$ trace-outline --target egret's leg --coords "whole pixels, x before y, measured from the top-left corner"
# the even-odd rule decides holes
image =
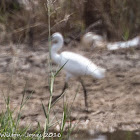
[[[68,83],[66,82],[65,82],[62,92],[60,95],[56,96],[53,98],[51,103],[53,104],[58,100],[64,95],[65,91],[68,87]]]
[[[85,101],[85,106],[87,110],[88,108],[87,95],[87,93],[86,89],[84,85],[84,83],[82,79],[80,79],[80,82],[83,88],[84,95]]]
[[[58,100],[64,95],[65,91],[68,87],[68,84],[69,78],[73,77],[73,75],[69,73],[67,73],[66,76],[65,83],[61,94],[57,96],[55,96],[52,100],[52,104],[53,104]]]
[[[66,81],[65,83],[61,94],[63,94],[68,87],[68,83]]]

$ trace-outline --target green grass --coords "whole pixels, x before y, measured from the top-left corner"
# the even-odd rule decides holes
[[[30,125],[28,125],[24,128],[20,128],[19,126],[20,122],[21,115],[22,117],[21,111],[24,105],[26,105],[26,103],[30,98],[30,96],[25,97],[25,94],[23,94],[22,100],[21,102],[19,111],[16,117],[13,117],[13,116],[15,112],[16,108],[13,110],[11,110],[10,105],[10,97],[5,97],[5,100],[6,110],[0,114],[0,139],[5,139],[9,140],[14,139],[12,140],[17,140],[21,138],[24,140],[29,140],[33,138],[28,136],[29,132]],[[34,130],[36,131],[31,134],[37,135],[41,132],[40,129],[39,124],[37,130]],[[39,140],[43,139],[38,137],[36,138],[35,139],[35,140]]]
[[[71,109],[72,104],[69,108],[69,105],[64,102],[63,105],[62,117],[59,121],[57,118],[54,122],[55,115],[53,119],[49,116],[54,112],[53,107],[51,103],[54,91],[54,83],[55,79],[64,66],[60,68],[55,72],[52,71],[51,56],[51,54],[48,60],[49,70],[51,74],[52,75],[48,75],[49,79],[48,84],[49,82],[49,91],[48,91],[50,94],[47,108],[42,101],[42,108],[44,112],[45,118],[45,125],[41,127],[39,121],[38,123],[38,127],[33,131],[30,130],[31,124],[25,124],[27,125],[22,128],[20,127],[20,123],[22,115],[22,109],[26,106],[32,95],[33,94],[27,95],[26,94],[26,89],[28,85],[28,83],[26,82],[21,102],[19,106],[19,110],[17,112],[17,106],[13,111],[10,107],[10,92],[12,86],[13,76],[15,71],[14,68],[15,64],[14,60],[17,58],[13,58],[13,66],[10,78],[7,93],[8,91],[8,95],[6,98],[4,94],[3,94],[5,102],[5,107],[6,105],[5,111],[3,111],[0,115],[0,139],[5,139],[12,140],[10,139],[16,140],[20,139],[24,140],[28,140],[32,139],[37,140],[52,139],[50,140],[57,139],[61,140],[64,139],[68,139],[73,129],[70,119]],[[51,39],[50,41],[51,33],[51,26],[50,22],[51,16],[52,14],[50,9],[52,9],[51,5],[50,0],[47,0],[46,8],[48,15],[48,21],[49,35],[48,39],[49,43],[49,52],[51,49]],[[56,124],[60,126],[60,132],[58,133],[50,133],[50,130],[51,132],[53,126],[56,125]],[[67,131],[65,128],[67,121],[71,123],[67,126]],[[55,138],[52,137],[53,134]]]

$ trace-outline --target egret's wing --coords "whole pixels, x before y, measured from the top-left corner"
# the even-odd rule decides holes
[[[127,41],[116,42],[112,43],[108,43],[107,46],[108,50],[116,50],[122,48],[127,48],[134,47],[140,45],[140,37],[136,37],[132,39]]]
[[[61,53],[61,65],[63,65],[67,60],[66,66],[65,64],[64,69],[67,69],[65,70],[73,74],[74,75],[91,75],[97,78],[99,78],[103,77],[104,74],[103,74],[105,70],[101,68],[96,65],[91,61],[85,57],[78,54],[77,54],[70,52],[65,52]]]

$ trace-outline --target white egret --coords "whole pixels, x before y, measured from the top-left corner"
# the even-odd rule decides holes
[[[97,47],[101,49],[101,48],[105,48],[109,50],[116,50],[126,48],[135,47],[140,46],[140,36],[138,36],[134,38],[127,41],[112,42],[108,42],[101,36],[91,32],[89,32],[85,34],[82,38],[82,44],[87,47],[89,48],[90,47],[94,48]]]
[[[64,92],[68,85],[68,80],[73,77],[77,77],[80,81],[82,85],[84,93],[85,101],[85,106],[88,107],[87,98],[87,94],[86,89],[83,82],[80,77],[85,75],[89,75],[94,77],[95,78],[100,79],[104,78],[106,70],[100,67],[99,67],[92,62],[92,61],[85,57],[78,54],[72,52],[68,52],[66,51],[59,54],[58,51],[63,47],[64,41],[63,36],[59,33],[54,33],[52,36],[52,41],[51,56],[52,60],[57,64],[62,67],[63,66],[64,66],[63,68],[66,72],[66,79],[64,87],[62,93],[53,100],[52,102],[56,101]]]
[[[121,49],[126,48],[135,47],[140,46],[140,36],[139,36],[137,37],[136,37],[132,39],[127,41],[123,41],[110,43],[107,44],[107,49],[110,50],[115,50],[119,49],[123,48]]]
[[[89,47],[96,48],[94,47],[104,48],[106,44],[106,41],[103,36],[99,35],[96,34],[92,32],[89,32],[85,34],[82,38],[81,42],[83,46],[89,48]]]

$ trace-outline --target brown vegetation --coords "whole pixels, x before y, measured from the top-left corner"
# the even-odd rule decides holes
[[[55,1],[50,4],[50,9],[53,14],[51,16],[51,32],[59,31],[66,35],[71,37],[75,39],[81,35],[81,33],[85,32],[88,27],[96,22],[101,21],[100,24],[98,24],[89,29],[89,30],[103,35],[106,34],[109,40],[115,40],[122,40],[134,37],[139,33],[140,25],[140,14],[139,10],[140,2],[137,0],[132,1],[128,0],[120,1],[122,0],[104,0],[100,1],[96,0],[86,0],[88,1],[80,0],[76,1],[72,0],[63,0],[59,1]],[[24,5],[18,2],[18,0],[10,1],[12,0],[5,0],[7,1],[2,0],[0,3],[0,28],[3,33],[3,26],[5,26],[6,37],[4,36],[6,41],[21,42],[25,42],[33,45],[33,42],[42,41],[46,39],[48,34],[48,15],[47,11],[46,0],[40,2],[36,1],[32,1]]]
[[[31,0],[30,3],[22,4],[17,0],[0,0],[0,45],[0,53],[0,80],[1,96],[10,90],[11,104],[10,103],[12,111],[17,106],[17,111],[24,92],[28,95],[32,94],[31,98],[25,107],[21,119],[21,127],[30,124],[36,129],[39,121],[42,128],[46,119],[42,107],[41,101],[42,100],[46,108],[50,97],[49,90],[49,86],[47,82],[49,78],[49,64],[47,64],[47,59],[49,56],[48,46],[41,43],[43,42],[47,42],[49,29],[48,25],[48,6],[50,9],[51,15],[51,32],[60,31],[66,38],[79,39],[81,35],[88,31],[92,31],[102,35],[107,35],[108,40],[126,40],[139,34],[140,24],[139,0],[101,0],[53,0],[49,6],[45,5],[47,0]],[[139,47],[136,51],[133,48],[115,51],[117,52],[103,50],[93,51],[93,52],[88,49],[86,51],[82,50],[80,45],[77,41],[77,48],[72,47],[75,41],[72,41],[68,46],[63,48],[64,49],[83,54],[98,65],[107,69],[107,76],[102,80],[98,81],[89,77],[86,77],[85,82],[88,93],[88,100],[91,111],[88,115],[83,112],[84,104],[81,88],[77,89],[79,87],[78,83],[74,80],[69,83],[70,87],[66,92],[65,100],[72,108],[72,112],[71,117],[79,129],[87,129],[103,131],[109,131],[117,129],[134,130],[140,129],[140,112],[139,108],[140,92],[139,88],[140,86],[140,62]],[[54,87],[54,95],[57,95],[61,92],[64,80],[64,73],[60,72],[55,80]],[[57,112],[57,117],[62,118],[61,114],[63,110],[63,100],[61,99],[54,108],[54,113]],[[5,105],[3,98],[1,98],[0,101],[1,108],[3,109]],[[28,49],[26,44],[22,45],[21,43],[29,43],[32,49]],[[58,67],[52,63],[53,69],[55,72]],[[33,52],[32,50],[35,45],[39,47]],[[11,45],[10,42],[16,43]],[[17,43],[20,45],[15,45]]]

